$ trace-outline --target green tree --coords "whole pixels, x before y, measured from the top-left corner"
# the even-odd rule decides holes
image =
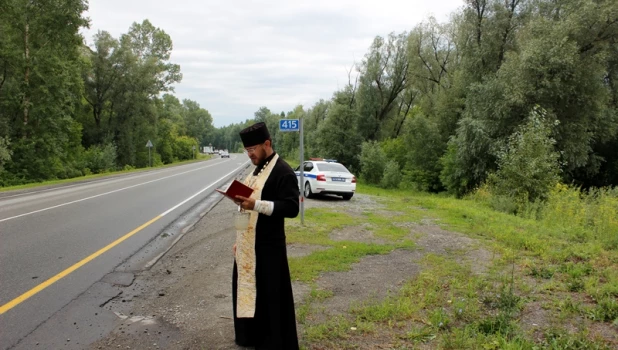
[[[369,184],[380,184],[384,175],[386,162],[386,156],[376,141],[367,141],[362,144],[360,158],[361,178]]]
[[[10,143],[6,138],[2,137],[0,137],[0,173],[4,170],[3,165],[7,162],[11,160],[11,150],[9,149]]]
[[[385,188],[398,188],[400,184],[402,178],[400,166],[397,162],[393,160],[389,160],[386,164],[380,185]]]
[[[119,55],[118,59],[122,72],[122,76],[115,85],[116,92],[109,106],[109,131],[118,148],[118,163],[122,166],[126,164],[139,167],[148,165],[148,151],[144,146],[148,140],[153,138],[157,133],[157,117],[156,96],[163,92],[172,91],[172,85],[180,81],[182,77],[179,66],[170,62],[172,46],[171,38],[162,29],[154,27],[148,20],[144,20],[141,24],[133,23],[128,32],[120,37]]]
[[[360,66],[360,78],[358,90],[359,130],[365,139],[376,140],[380,138],[382,125],[394,117],[392,112],[396,109],[398,99],[408,84],[408,67],[409,61],[407,53],[407,32],[396,35],[392,32],[386,40],[380,36],[376,37]]]
[[[359,161],[358,157],[361,147],[362,137],[357,128],[358,113],[347,105],[333,104],[329,110],[328,115],[319,128],[317,132],[317,136],[319,152],[321,157],[332,159],[336,159],[352,171],[359,171]]]
[[[82,81],[80,75],[79,49],[82,40],[78,30],[88,23],[82,15],[87,6],[85,1],[77,0],[64,1],[60,3],[47,1],[35,2],[23,0],[5,0],[0,11],[0,123],[8,129],[0,135],[11,139],[12,162],[6,164],[1,183],[12,184],[80,175],[79,160],[81,153],[81,126],[73,118],[82,102],[74,97],[81,95]]]
[[[552,138],[553,129],[559,122],[550,120],[541,109],[535,108],[530,114],[525,124],[510,136],[505,147],[498,152],[498,171],[490,177],[490,182],[496,194],[503,195],[520,200],[534,201],[538,199],[544,200],[552,187],[558,183],[560,170],[559,155],[554,148],[556,141]]]
[[[200,145],[204,146],[208,144],[208,140],[211,138],[214,131],[214,127],[212,124],[213,119],[209,112],[201,107],[197,102],[186,99],[183,102],[183,117],[186,130],[185,131],[187,136],[197,139]]]
[[[443,142],[437,124],[420,113],[411,118],[406,126],[407,131],[404,138],[406,153],[406,158],[404,170],[405,176],[405,182],[419,190],[436,192],[444,189],[440,180],[440,174],[442,167],[439,160],[445,151],[447,145]]]

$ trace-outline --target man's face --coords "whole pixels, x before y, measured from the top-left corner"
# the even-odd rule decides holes
[[[257,165],[261,162],[266,158],[266,153],[264,148],[265,144],[263,143],[264,144],[259,144],[254,146],[245,148],[249,157],[250,158],[253,165]]]

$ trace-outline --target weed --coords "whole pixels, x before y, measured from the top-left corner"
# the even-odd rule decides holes
[[[432,340],[436,338],[436,334],[433,328],[425,326],[423,327],[415,328],[406,334],[406,338],[411,341],[416,342],[422,342],[424,343]]]
[[[513,330],[513,325],[511,321],[511,317],[509,313],[505,312],[501,312],[495,316],[491,317],[481,320],[477,323],[477,327],[478,331],[487,335],[495,334],[499,333],[505,335],[511,334]]]
[[[555,329],[550,329],[545,332],[545,338],[543,342],[543,348],[553,350],[571,349],[582,350],[603,350],[610,348],[599,342],[591,340],[586,332],[582,332],[575,334],[570,334],[563,330]]]
[[[553,269],[543,266],[539,267],[533,266],[530,269],[529,275],[538,278],[547,279],[551,279],[553,276],[555,272]]]
[[[588,310],[587,313],[589,318],[596,321],[607,322],[614,322],[618,321],[618,302],[615,298],[609,297],[604,297],[603,299],[599,300],[596,306]]]

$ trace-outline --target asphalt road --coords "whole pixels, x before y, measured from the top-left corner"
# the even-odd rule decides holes
[[[57,312],[145,245],[181,214],[206,197],[249,163],[245,155],[231,155],[231,158],[218,159],[186,165],[51,189],[15,194],[4,194],[0,199],[0,348],[10,348]]]

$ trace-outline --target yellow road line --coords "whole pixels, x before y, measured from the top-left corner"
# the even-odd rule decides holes
[[[0,307],[0,315],[1,315],[43,290],[51,285],[99,256],[132,236],[158,220],[163,216],[159,215],[116,240],[63,271],[52,277],[9,302]]]

